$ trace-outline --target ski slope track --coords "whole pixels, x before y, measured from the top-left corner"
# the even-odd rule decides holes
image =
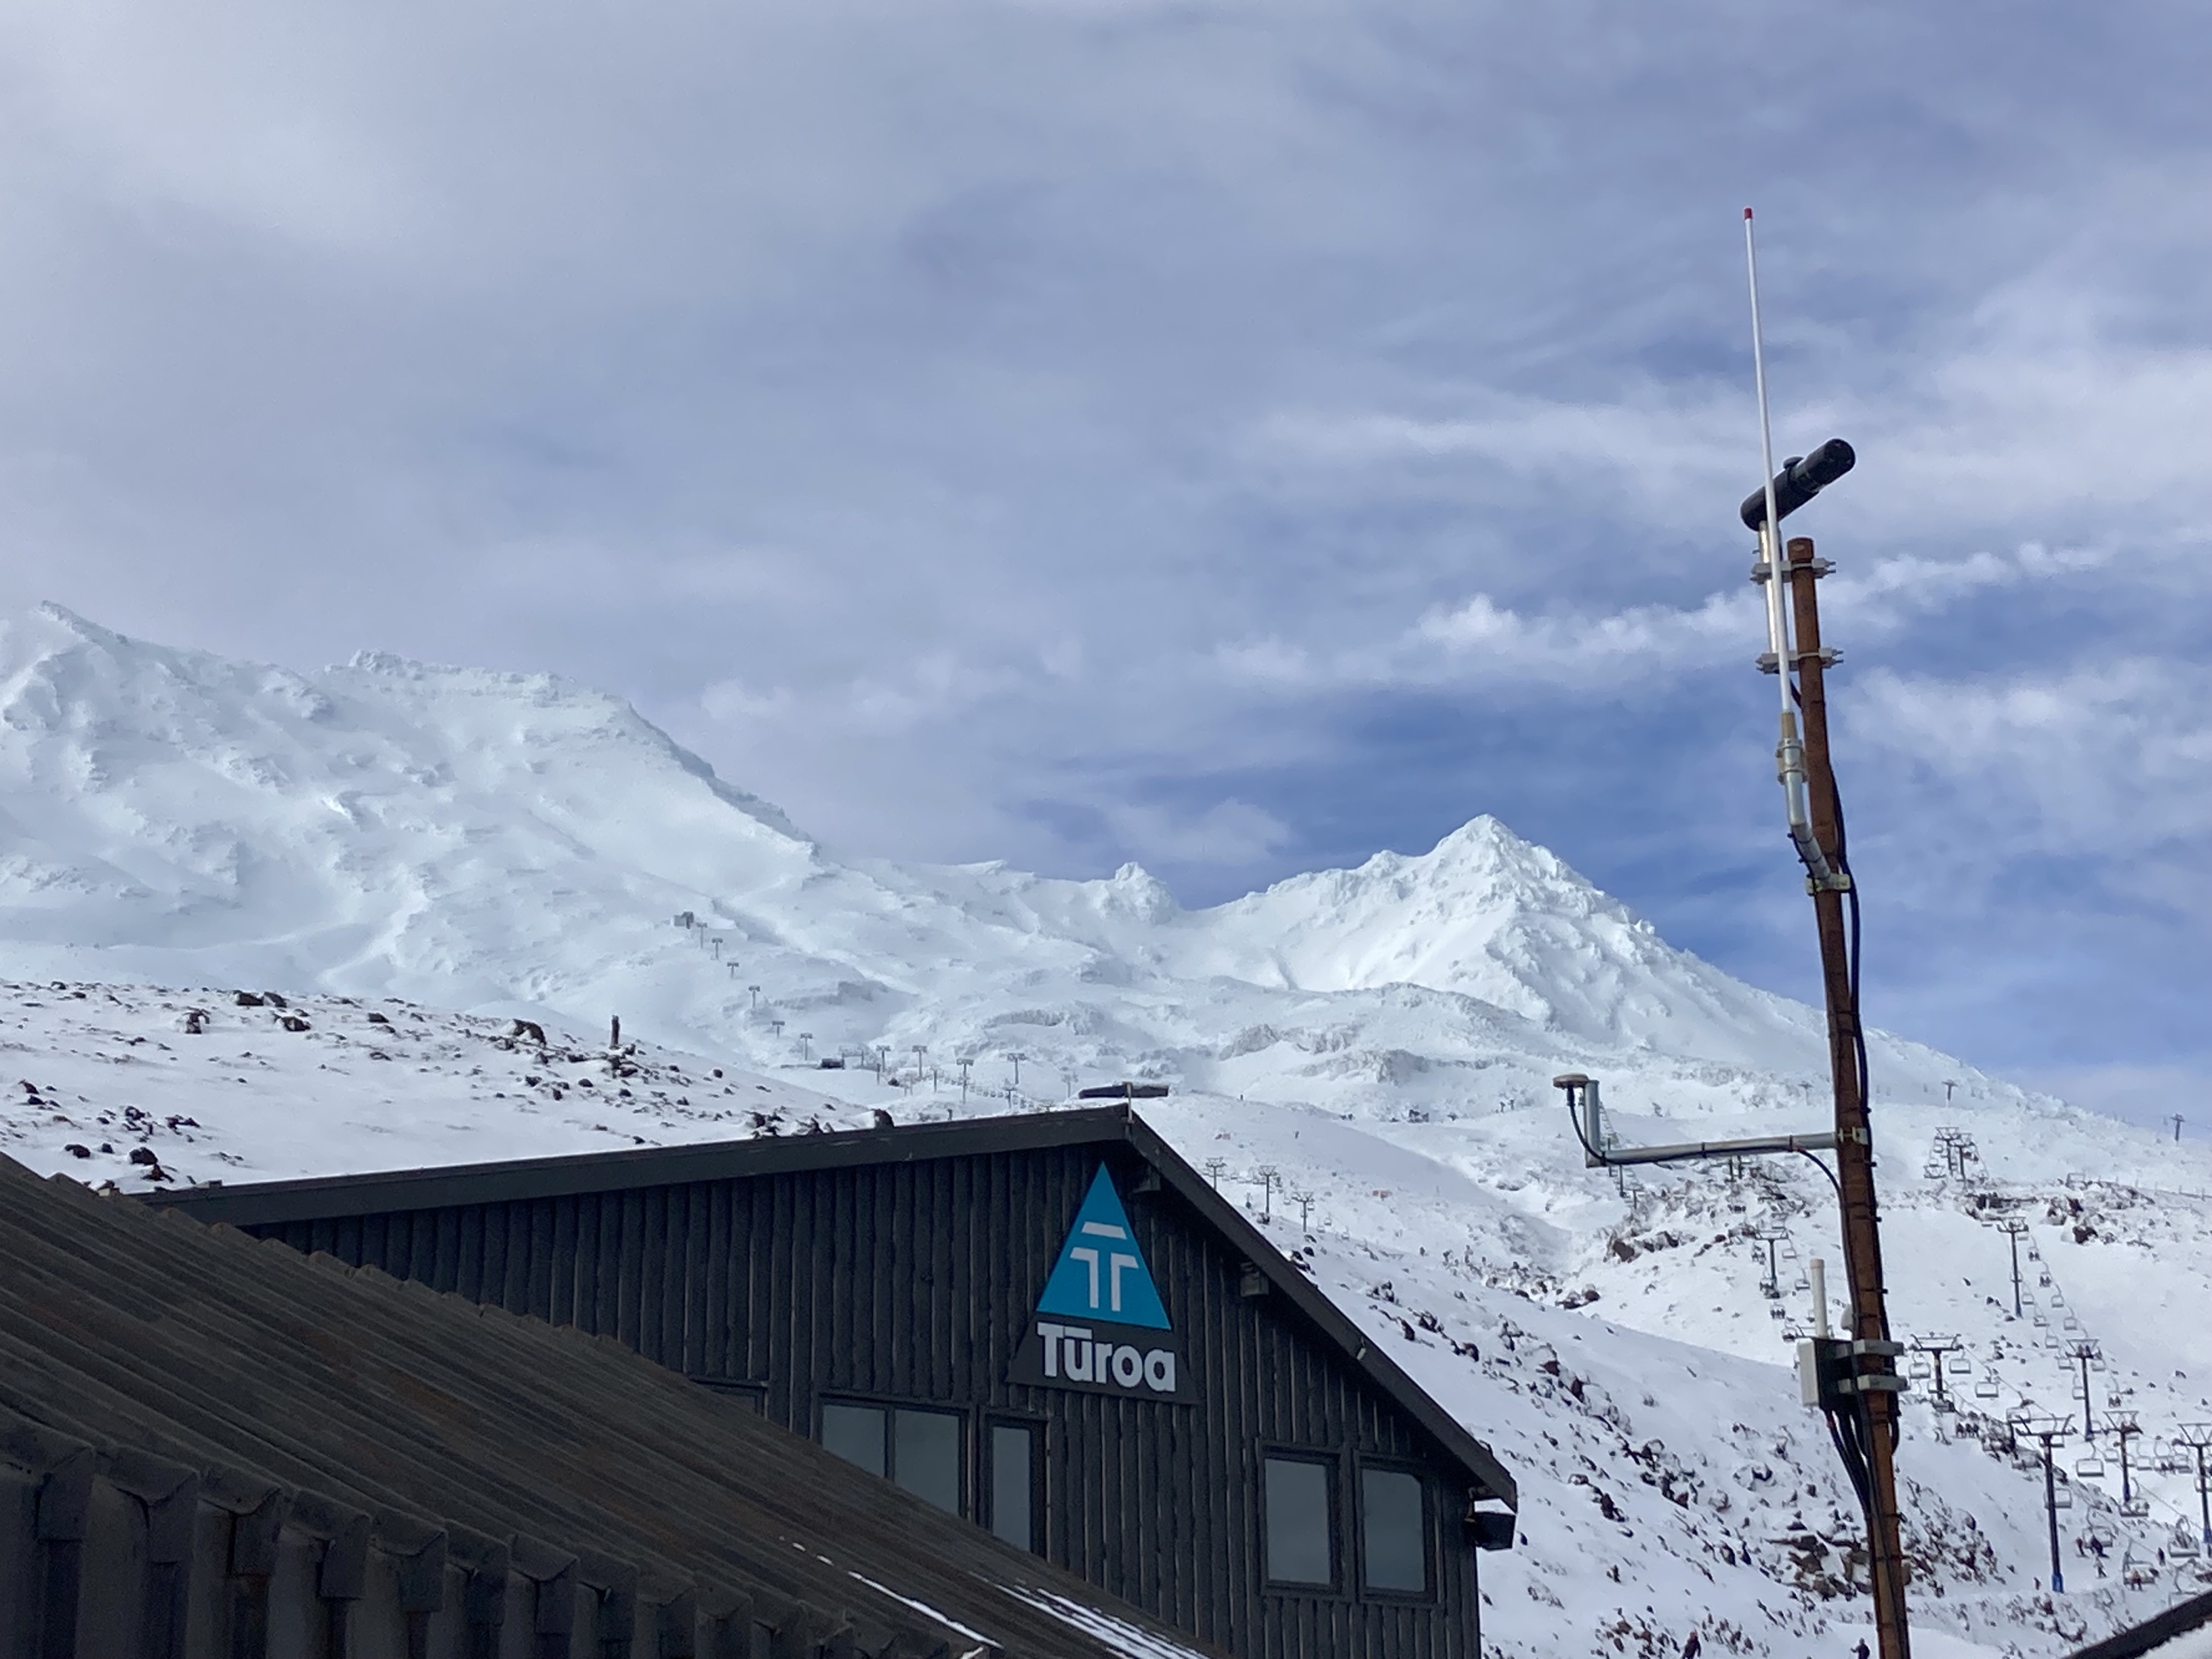
[[[934,869],[836,857],[612,698],[546,677],[427,666],[374,653],[312,675],[144,644],[49,606],[0,625],[0,1149],[39,1170],[119,1187],[336,1173],[1051,1108],[1078,1085],[1138,1078],[1172,1085],[1145,1113],[1518,1475],[1522,1539],[1484,1563],[1486,1646],[1504,1659],[1674,1655],[1693,1628],[1711,1655],[1843,1656],[1869,1627],[1856,1515],[1819,1418],[1798,1406],[1787,1332],[1810,1317],[1803,1263],[1838,1255],[1830,1188],[1804,1158],[1614,1176],[1584,1169],[1549,1079],[1570,1068],[1601,1077],[1614,1130],[1631,1144],[1822,1127],[1826,1060],[1820,1018],[1682,953],[1549,854],[1480,817],[1428,853],[1301,876],[1216,908],[1188,911],[1141,868],[1076,883],[985,865]],[[2161,1442],[2212,1410],[2212,1155],[2003,1084],[1905,1038],[1877,1034],[1871,1053],[1893,1317],[1899,1335],[1956,1334],[1972,1366],[1946,1413],[1915,1382],[1901,1451],[1921,1655],[2057,1655],[2206,1586],[2198,1558],[2174,1553],[2197,1497]],[[2103,1344],[2092,1405],[2137,1413],[2131,1468],[2148,1514],[2124,1516],[2112,1437],[2061,1447],[2067,1595],[2046,1592],[2040,1468],[2003,1443],[2007,1412],[2081,1413],[2063,1346],[2083,1335]],[[2026,1304],[2015,1318],[2002,1217],[2025,1221]],[[1962,1166],[1938,1152],[1941,1129],[1970,1139]]]

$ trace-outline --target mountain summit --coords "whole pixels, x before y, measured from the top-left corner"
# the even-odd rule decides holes
[[[343,994],[397,994],[461,1009],[550,1012],[589,1025],[621,1012],[639,1031],[770,1066],[821,1048],[953,1057],[1034,1049],[1040,1066],[1172,1077],[1188,1086],[1271,1090],[1332,1106],[1442,1105],[1472,1087],[1516,1100],[1541,1085],[1543,1067],[1624,1055],[1733,1069],[1746,1089],[1821,1066],[1819,1018],[1667,945],[1644,921],[1492,817],[1479,817],[1421,855],[1381,852],[1357,868],[1307,873],[1214,908],[1188,912],[1136,865],[1100,881],[1054,880],[990,864],[943,868],[836,861],[770,805],[730,786],[620,700],[551,677],[421,665],[377,652],[309,674],[137,641],[52,606],[0,623],[0,769],[9,802],[0,828],[0,969],[27,976],[191,983],[214,979]],[[1962,1075],[1956,1063],[1891,1044],[1910,1077]]]

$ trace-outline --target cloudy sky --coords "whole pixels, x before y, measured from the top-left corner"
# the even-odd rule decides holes
[[[1869,926],[1869,1016],[2012,1074],[2212,1127],[2212,718],[2206,711],[2212,462],[2211,14],[2195,5],[1484,3],[1484,0],[799,0],[351,7],[7,0],[0,32],[0,600],[56,599],[126,632],[307,667],[373,646],[435,659],[560,671],[612,689],[842,851],[1101,873],[1134,858],[1194,904],[1383,847],[1419,851],[1479,811],[1551,846],[1686,945],[1778,989],[1814,992],[1810,919],[1780,831],[1759,623],[1734,502],[1758,481],[1739,212],[1759,207],[1779,446],[1850,437],[1860,470],[1791,523],[1838,566],[1826,589],[1843,770]]]

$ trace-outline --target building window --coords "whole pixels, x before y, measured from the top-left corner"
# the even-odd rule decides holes
[[[1270,1455],[1263,1461],[1265,1546],[1267,1578],[1275,1583],[1326,1588],[1335,1584],[1334,1463],[1307,1457]]]
[[[1423,1484],[1419,1474],[1403,1469],[1364,1467],[1360,1480],[1362,1577],[1367,1589],[1419,1595],[1429,1591],[1429,1533]]]
[[[896,1484],[941,1508],[958,1514],[962,1510],[962,1421],[958,1415],[942,1412],[898,1408],[892,1411],[892,1456],[890,1474]]]
[[[694,1376],[691,1380],[723,1398],[754,1413],[765,1414],[765,1389],[760,1385],[733,1382],[725,1378]]]
[[[874,1474],[888,1478],[908,1491],[954,1513],[963,1512],[963,1420],[959,1413],[844,1402],[825,1402],[821,1408],[821,1440],[826,1449]]]
[[[1036,1486],[1036,1431],[1033,1426],[995,1422],[989,1429],[989,1528],[997,1537],[1021,1549],[1033,1551],[1037,1547],[1034,1518]]]
[[[821,1440],[826,1449],[879,1477],[887,1474],[886,1441],[886,1412],[883,1407],[825,1402],[821,1412]]]

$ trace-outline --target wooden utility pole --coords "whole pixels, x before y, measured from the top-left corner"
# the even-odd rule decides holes
[[[1863,1342],[1889,1341],[1868,1103],[1863,1091],[1862,1036],[1844,911],[1844,892],[1824,884],[1813,890],[1829,1035],[1844,1255],[1850,1298],[1853,1337]],[[1796,636],[1794,665],[1799,689],[1810,817],[1814,837],[1833,868],[1847,870],[1825,709],[1824,670],[1815,584],[1827,567],[1816,559],[1811,538],[1790,538],[1786,551]],[[1888,1389],[1869,1389],[1862,1394],[1866,1415],[1870,1576],[1881,1659],[1909,1659],[1910,1637],[1905,1593],[1908,1566],[1903,1553],[1893,1454],[1899,1421],[1898,1396]]]

